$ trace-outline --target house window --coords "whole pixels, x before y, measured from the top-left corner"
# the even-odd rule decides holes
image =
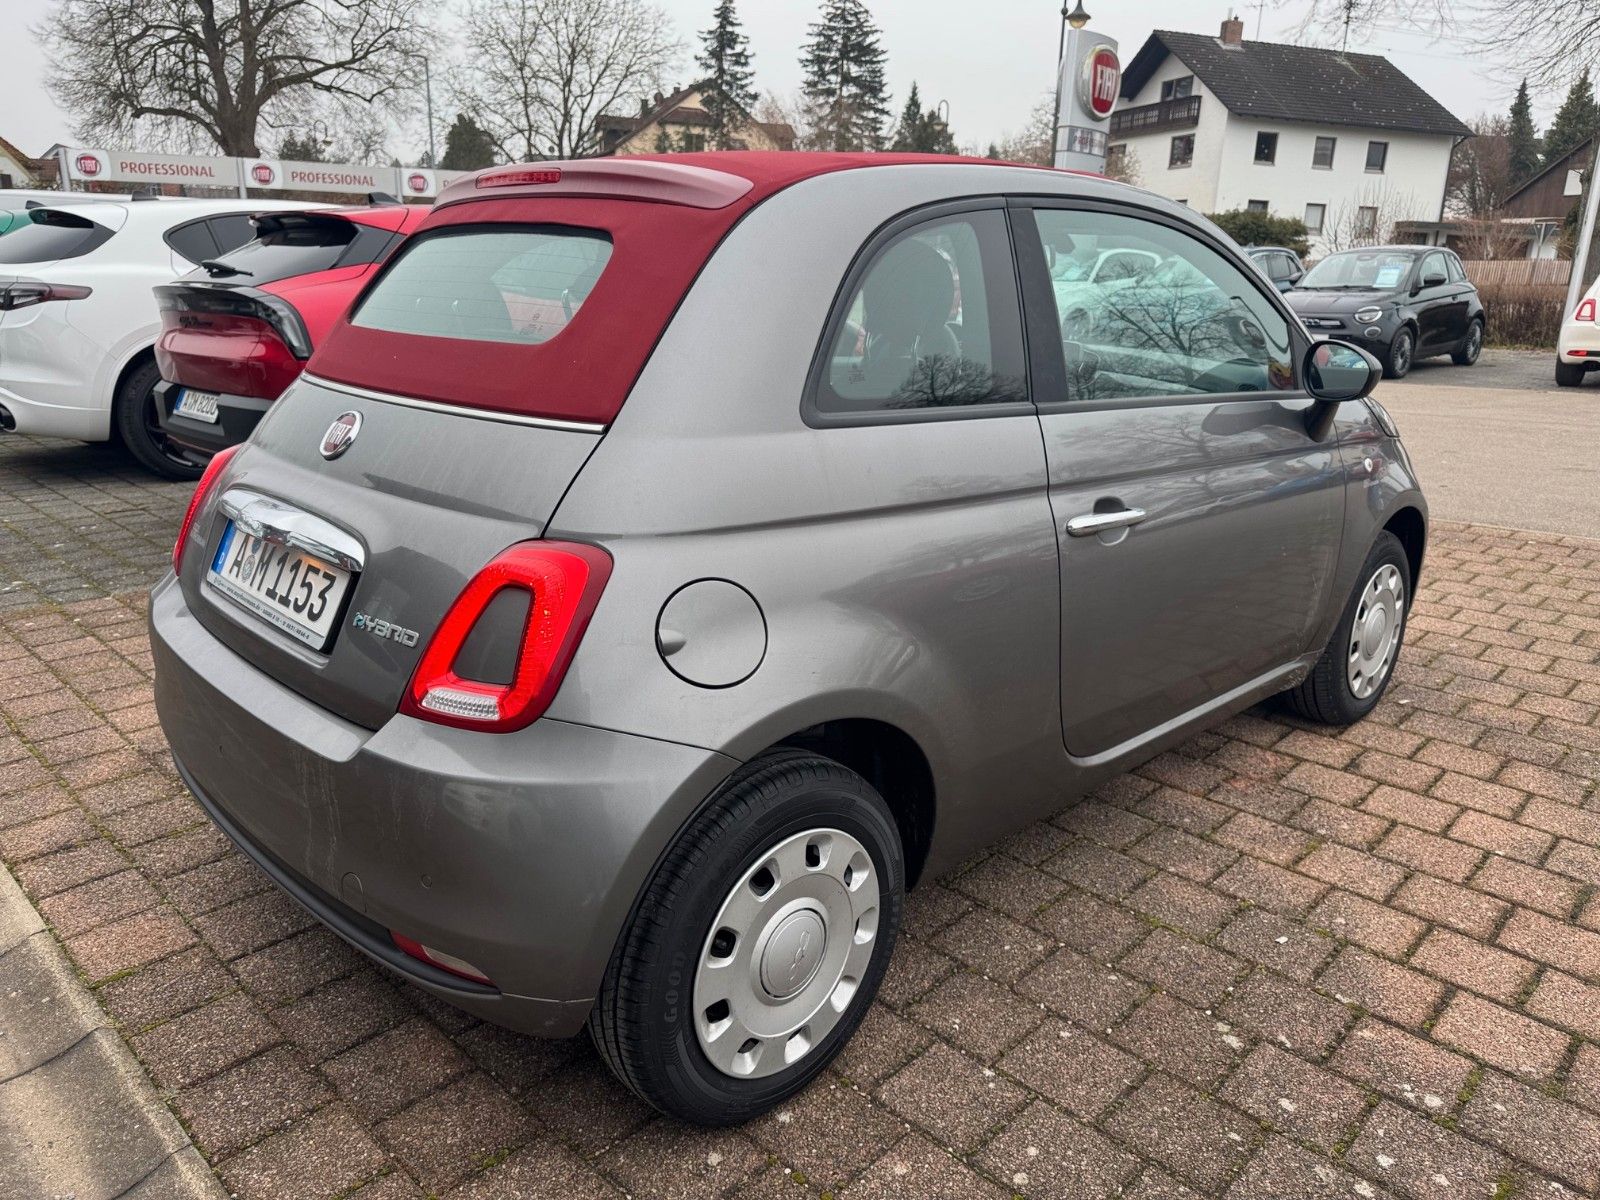
[[[703,152],[706,148],[706,135],[702,133],[693,133],[686,130],[681,135],[681,147],[683,152],[692,153]]]
[[[1368,142],[1365,168],[1366,172],[1381,173],[1385,170],[1388,146],[1387,141],[1375,141]]]
[[[1336,142],[1336,138],[1318,136],[1315,141],[1312,167],[1318,169],[1332,169],[1333,165]]]
[[[14,187],[14,182],[12,176],[8,173],[0,172],[0,189],[10,189]]]
[[[1362,206],[1357,209],[1356,232],[1361,236],[1368,237],[1375,236],[1377,231],[1378,211],[1377,206]]]
[[[1247,201],[1247,212],[1266,214],[1269,210],[1268,201],[1252,199]]]
[[[1255,144],[1254,160],[1255,164],[1271,165],[1275,163],[1278,140],[1278,134],[1274,132],[1259,132]]]
[[[1169,156],[1169,168],[1188,168],[1192,163],[1195,139],[1193,133],[1171,137]]]
[[[1161,85],[1161,100],[1166,101],[1187,98],[1193,94],[1194,75],[1185,76],[1165,81]]]
[[[1304,220],[1308,233],[1318,234],[1322,231],[1326,212],[1326,204],[1306,204]]]

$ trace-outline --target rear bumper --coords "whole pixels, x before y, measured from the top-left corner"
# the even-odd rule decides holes
[[[211,454],[247,440],[274,400],[223,394],[219,396],[218,408],[219,420],[214,424],[174,415],[173,410],[183,385],[163,379],[156,387],[157,416],[163,430],[173,441],[187,449],[206,454]]]
[[[313,915],[362,952],[446,1001],[504,1026],[549,1036],[568,1036],[581,1030],[612,950],[640,888],[673,833],[736,764],[711,751],[545,719],[513,735],[482,734],[396,717],[376,732],[352,725],[278,684],[217,641],[190,613],[171,575],[151,593],[151,630],[158,713],[184,780],[228,836]],[[472,964],[496,982],[493,989],[472,983],[400,954],[387,937],[391,929]]]
[[[105,441],[109,434],[109,413],[107,409],[57,404],[39,400],[35,394],[25,394],[22,388],[0,383],[0,403],[10,412],[16,432],[89,441]]]

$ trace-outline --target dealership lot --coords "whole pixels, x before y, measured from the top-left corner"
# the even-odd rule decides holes
[[[176,780],[151,705],[142,590],[163,569],[189,487],[157,482],[107,447],[0,437],[0,851],[232,1193],[242,1197],[575,1196],[1232,1197],[1596,1195],[1600,1176],[1600,541],[1448,523],[1437,526],[1396,685],[1372,718],[1334,738],[1257,709],[1122,778],[910,897],[907,927],[878,1005],[835,1069],[785,1110],[741,1130],[700,1132],[657,1119],[610,1080],[585,1042],[543,1043],[481,1024],[391,980],[312,922],[227,845]],[[1415,380],[1382,385],[1440,515],[1477,519],[1476,471],[1431,405],[1543,406],[1543,393],[1480,386],[1474,371],[1419,368]],[[1582,406],[1533,422],[1535,445],[1509,419],[1494,441],[1523,477],[1545,485],[1544,463],[1593,429]]]

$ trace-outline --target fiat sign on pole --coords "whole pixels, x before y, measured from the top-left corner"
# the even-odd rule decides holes
[[[1057,115],[1057,140],[1055,167],[1102,172],[1105,167],[1108,123],[1120,91],[1121,69],[1114,39],[1083,29],[1072,29],[1068,34],[1061,65],[1060,110]]]

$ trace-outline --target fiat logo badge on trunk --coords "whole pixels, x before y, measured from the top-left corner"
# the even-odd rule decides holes
[[[320,446],[320,453],[325,459],[332,460],[342,455],[354,441],[361,427],[362,417],[360,413],[352,410],[341,413],[327,429]]]

